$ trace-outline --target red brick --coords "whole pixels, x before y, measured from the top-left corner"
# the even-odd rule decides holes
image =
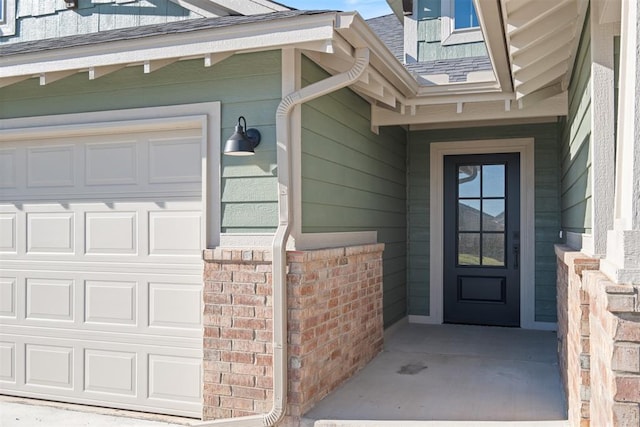
[[[225,292],[234,295],[255,295],[256,284],[251,283],[225,283],[224,288]],[[233,273],[234,277],[239,273]]]
[[[266,296],[248,295],[233,295],[232,299],[232,303],[234,304],[252,306],[262,306],[266,304]]]
[[[248,329],[265,330],[266,323],[264,319],[245,318],[239,317],[233,319],[233,326],[237,328]]]
[[[640,403],[640,375],[620,375],[615,378],[616,389],[614,399],[621,402],[631,402]]]
[[[252,364],[254,361],[254,354],[245,352],[221,351],[221,360],[224,362],[230,362],[243,363]]]
[[[259,272],[253,272],[239,271],[233,273],[233,281],[241,283],[266,283],[266,278],[265,273]]]
[[[232,373],[224,373],[222,376],[222,380],[223,384],[234,385],[239,386],[252,387],[256,385],[256,380],[255,376],[251,375]]]
[[[220,397],[220,403],[221,407],[226,408],[247,410],[249,411],[253,410],[254,405],[253,404],[253,400],[235,397],[228,397]]]
[[[257,388],[251,388],[236,386],[232,386],[232,395],[235,397],[245,398],[257,400],[262,400],[266,399],[266,390]]]
[[[248,329],[226,328],[221,328],[221,336],[223,339],[244,340],[250,340],[254,339],[254,331]]]

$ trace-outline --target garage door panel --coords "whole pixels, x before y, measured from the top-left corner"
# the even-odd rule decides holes
[[[85,321],[87,324],[96,323],[122,325],[138,325],[138,282],[126,281],[87,280],[85,283]]]
[[[40,147],[28,147],[27,152],[27,187],[73,187],[75,184],[77,162],[75,162],[75,145],[47,145]]]
[[[0,213],[0,252],[17,253],[17,214],[13,213]]]
[[[86,143],[85,154],[86,171],[85,178],[85,185],[90,186],[97,186],[120,185],[126,184],[135,185],[139,184],[138,148],[136,140],[113,143]]]
[[[74,237],[75,221],[75,214],[71,212],[49,212],[45,213],[27,213],[27,251],[30,253],[66,253],[70,254],[74,253],[75,245]]]
[[[85,357],[85,379],[84,390],[94,392],[135,396],[138,392],[137,375],[138,355],[134,352],[109,351],[105,350],[87,348],[84,353]]]
[[[190,339],[192,345],[201,345],[202,331],[202,279],[200,275],[171,276],[158,274],[121,272],[117,273],[94,271],[90,272],[82,271],[75,272],[42,270],[36,271],[16,272],[15,277],[6,276],[0,279],[0,291],[9,298],[0,302],[5,314],[1,323],[5,330],[11,325],[21,325],[22,333],[37,334],[41,327],[52,328],[47,334],[63,337],[72,330],[77,337],[85,330],[84,338],[91,339],[91,334],[103,332],[109,334],[103,338],[119,343],[122,339],[153,343],[160,337],[180,338],[183,346]],[[136,333],[136,338],[128,336]],[[117,334],[127,334],[122,337]]]
[[[186,183],[197,183],[201,181],[202,167],[202,149],[199,139],[164,139],[149,139],[149,182],[155,184]]]
[[[200,129],[184,129],[168,132],[152,132],[80,137],[55,138],[25,142],[4,142],[0,155],[0,200],[10,201],[21,200],[95,199],[99,194],[120,200],[123,196],[134,197],[141,195],[173,193],[179,195],[188,192],[199,197],[201,192],[202,163],[205,155],[202,142],[202,133]]]
[[[50,321],[74,321],[74,289],[75,287],[73,279],[62,279],[45,277],[43,278],[26,278],[26,311],[25,315],[26,319],[35,319]]]
[[[0,380],[3,392],[23,396],[200,417],[202,403],[202,251],[205,232],[202,197],[202,169],[205,152],[201,128],[162,131],[103,134],[4,142],[0,154]]]
[[[74,351],[73,347],[67,347],[52,345],[26,344],[26,379],[25,381],[27,385],[43,386],[54,388],[73,389],[73,373]]]
[[[17,287],[17,277],[0,277],[0,317],[17,318],[17,312],[16,307],[17,303],[17,293],[16,295]]]
[[[85,231],[86,239],[85,248],[85,253],[90,254],[138,254],[138,213],[117,211],[113,212],[103,211],[101,212],[85,212]]]
[[[16,383],[16,368],[15,364],[16,360],[15,347],[15,343],[5,342],[0,342],[0,382],[5,382]]]
[[[200,212],[194,211],[149,211],[149,255],[164,255],[197,256],[201,252],[203,234],[202,233],[202,217]]]
[[[18,150],[15,148],[0,149],[0,188],[5,189],[17,188],[18,174],[17,175],[18,168]]]
[[[149,354],[149,395],[150,399],[177,401],[183,401],[197,403],[202,399],[200,384],[201,382],[201,360],[194,358],[180,357],[157,354]]]
[[[148,284],[150,297],[149,302],[149,326],[156,328],[182,328],[199,330],[202,323],[202,288],[197,285],[191,285],[172,283],[156,283],[152,282]]]
[[[68,402],[92,404],[102,406],[108,405],[122,408],[197,417],[201,414],[201,395],[202,349],[134,343],[121,344],[117,350],[113,349],[111,343],[89,339],[79,340],[41,336],[14,336],[8,334],[8,340],[0,342],[0,386],[5,393],[28,397],[63,400]]]

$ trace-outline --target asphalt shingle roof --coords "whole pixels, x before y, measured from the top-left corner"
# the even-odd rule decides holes
[[[369,26],[385,44],[400,62],[404,62],[404,28],[396,16],[392,14],[370,19],[366,21]]]
[[[291,10],[264,14],[244,16],[231,16],[190,19],[166,23],[124,28],[87,34],[77,35],[0,45],[0,56],[5,56],[70,47],[85,46],[101,43],[135,39],[154,36],[178,33],[185,33],[194,31],[271,21],[299,16],[321,14],[331,11],[323,10],[313,11]]]
[[[398,19],[395,15],[392,14],[370,19],[366,21],[372,29],[385,44],[399,61],[403,63],[406,69],[410,71],[416,78],[420,75],[447,74],[450,82],[463,82],[467,81],[467,76],[470,72],[491,70],[492,66],[488,56],[483,56],[427,61],[404,64],[404,31],[403,27]]]

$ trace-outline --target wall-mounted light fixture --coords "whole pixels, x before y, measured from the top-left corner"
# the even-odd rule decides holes
[[[262,136],[258,130],[253,128],[249,129],[246,129],[246,119],[242,116],[240,116],[233,135],[226,141],[224,152],[225,155],[244,156],[255,154],[254,148],[259,145]],[[241,124],[241,121],[244,122],[244,128]]]
[[[78,0],[64,0],[67,8],[70,9],[74,9],[78,7]]]

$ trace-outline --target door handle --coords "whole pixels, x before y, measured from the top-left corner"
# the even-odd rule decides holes
[[[514,268],[517,269],[519,268],[519,260],[520,252],[519,245],[515,244],[513,248],[514,256]]]

